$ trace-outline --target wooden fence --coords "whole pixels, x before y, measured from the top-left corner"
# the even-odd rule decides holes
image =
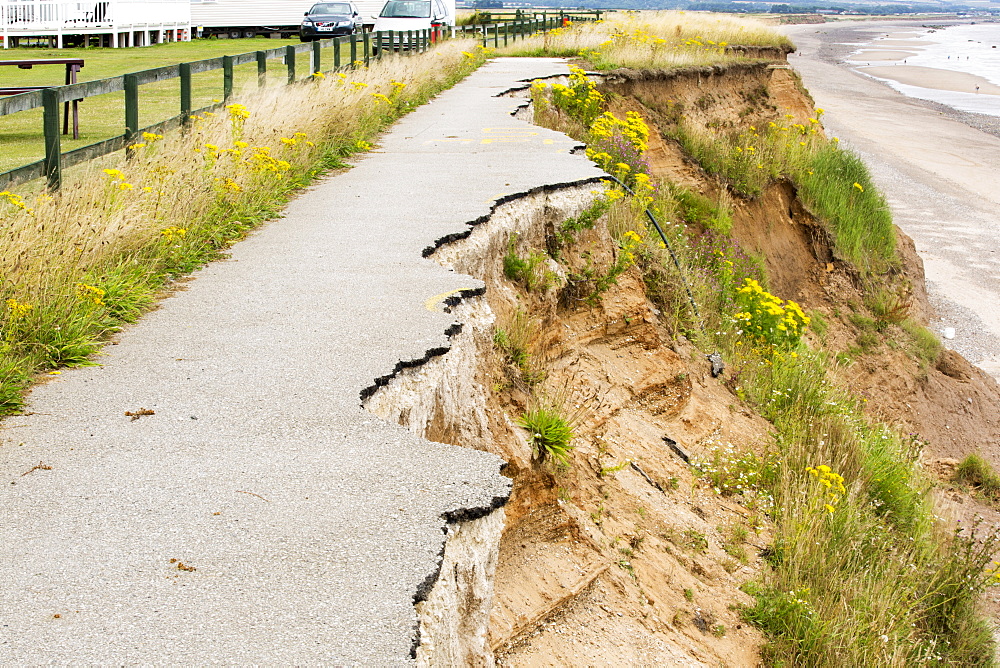
[[[274,49],[220,57],[147,70],[88,82],[47,88],[0,99],[0,117],[41,107],[44,143],[44,159],[0,173],[0,190],[44,176],[50,191],[61,187],[63,169],[123,149],[140,138],[143,132],[162,133],[185,125],[193,115],[212,110],[225,103],[233,95],[234,67],[256,62],[259,86],[264,87],[270,61],[281,60],[287,74],[287,85],[319,73],[353,68],[381,58],[389,51],[400,51],[412,54],[423,53],[437,40],[458,37],[476,37],[485,46],[502,46],[514,40],[559,27],[564,20],[557,13],[544,18],[523,18],[489,24],[459,26],[434,30],[362,33]],[[63,153],[61,148],[60,121],[60,103],[124,91],[125,133]],[[180,78],[179,114],[147,127],[139,127],[140,86],[175,78]],[[192,75],[219,69],[223,70],[222,101],[207,107],[192,109]],[[311,69],[304,77],[296,73],[296,54],[311,53]],[[333,64],[332,70],[321,67],[324,60]]]
[[[561,25],[564,20],[577,21],[599,21],[603,15],[617,10],[583,10],[551,9],[547,10],[531,9],[508,10],[498,9],[475,9],[471,17],[471,24],[489,24],[503,22],[514,22],[522,20],[540,20],[546,22],[555,17]]]

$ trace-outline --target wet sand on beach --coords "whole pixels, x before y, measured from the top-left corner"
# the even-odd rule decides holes
[[[938,43],[929,40],[917,39],[886,39],[874,40],[873,42],[867,46],[878,47],[892,47],[915,48]]]
[[[979,86],[978,94],[1000,95],[1000,86],[994,84],[982,77],[967,73],[928,67],[905,65],[896,66],[858,67],[859,71],[884,79],[889,79],[899,83],[924,88],[967,93],[976,93]],[[852,57],[852,61],[863,60],[860,55],[856,58]]]
[[[850,58],[852,62],[879,61],[897,61],[918,55],[916,51],[912,51],[908,52],[904,51],[876,50],[866,50],[854,55]]]

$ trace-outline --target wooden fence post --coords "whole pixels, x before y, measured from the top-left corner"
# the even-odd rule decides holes
[[[370,65],[371,55],[371,47],[370,36],[368,32],[364,32],[363,35],[364,58],[364,63],[367,68]]]
[[[180,112],[183,124],[189,123],[192,110],[192,76],[190,63],[179,63],[180,89]]]
[[[354,32],[350,36],[350,59],[351,57],[350,68],[355,69],[356,67],[355,63],[357,62],[357,36]]]
[[[256,54],[258,81],[258,87],[262,87],[266,86],[267,60],[267,55],[265,51],[257,51]]]
[[[124,91],[125,130],[124,137],[126,145],[131,144],[135,138],[139,128],[138,83],[138,76],[134,73],[124,75]]]
[[[294,83],[296,76],[296,56],[295,47],[291,45],[285,46],[285,58],[287,70],[287,83]]]
[[[61,185],[61,145],[59,121],[59,99],[58,90],[54,88],[47,88],[42,90],[43,104],[43,125],[45,148],[44,170],[49,190],[58,190]]]
[[[338,37],[335,37],[333,43],[334,69],[339,70],[341,66],[341,48],[342,38]]]
[[[312,70],[311,74],[318,72],[322,72],[321,63],[321,46],[319,41],[312,41]]]
[[[223,100],[227,102],[232,95],[234,84],[234,57],[230,55],[223,55]]]

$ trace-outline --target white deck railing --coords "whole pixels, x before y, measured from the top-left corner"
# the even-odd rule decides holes
[[[70,2],[55,0],[0,0],[0,27],[6,33],[15,34],[42,31],[57,31],[70,34],[75,30],[93,31],[105,28],[110,30],[120,26],[168,24],[186,24],[190,22],[190,0],[90,0],[83,2]]]

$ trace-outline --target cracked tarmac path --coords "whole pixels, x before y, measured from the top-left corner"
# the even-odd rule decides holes
[[[95,367],[69,370],[32,391],[27,415],[6,419],[0,437],[0,663],[401,664],[409,663],[416,621],[412,595],[438,564],[447,512],[493,508],[510,494],[498,457],[485,453],[426,441],[361,409],[358,393],[397,364],[446,345],[451,316],[424,307],[429,297],[482,284],[420,257],[422,249],[486,213],[495,199],[544,185],[595,178],[601,174],[584,156],[570,154],[572,139],[510,117],[519,100],[494,96],[526,79],[568,71],[564,62],[550,59],[497,59],[400,121],[351,171],[323,179],[291,203],[284,214],[232,248],[231,259],[214,263],[105,349]],[[150,410],[135,421],[123,413]]]

